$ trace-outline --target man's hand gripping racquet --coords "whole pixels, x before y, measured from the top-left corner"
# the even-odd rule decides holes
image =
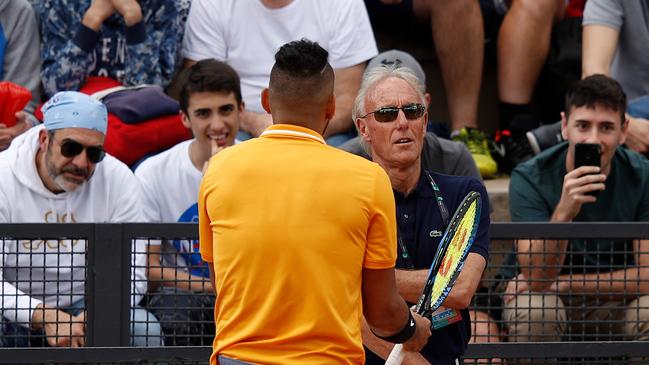
[[[435,310],[439,308],[450,292],[462,268],[469,250],[474,241],[481,212],[481,197],[479,193],[472,191],[465,197],[453,216],[441,240],[430,268],[427,280],[419,300],[415,308],[416,313],[425,316],[430,316]],[[396,344],[386,361],[386,365],[400,365],[404,357],[402,345]]]

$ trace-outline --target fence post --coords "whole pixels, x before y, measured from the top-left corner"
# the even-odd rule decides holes
[[[131,251],[130,242],[125,242],[123,235],[123,224],[95,224],[94,235],[88,244],[86,300],[87,312],[87,330],[86,335],[87,345],[97,347],[122,346],[128,346],[130,342],[130,259]]]

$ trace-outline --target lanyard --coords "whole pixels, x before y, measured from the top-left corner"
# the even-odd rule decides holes
[[[449,218],[449,213],[444,202],[438,186],[435,181],[427,171],[423,171],[428,180],[434,193],[436,202],[442,218],[443,222],[444,228],[448,225],[450,217]],[[411,257],[408,251],[407,246],[403,241],[400,233],[397,228],[397,234],[398,248],[399,254],[403,262],[408,269],[413,269],[415,268]]]

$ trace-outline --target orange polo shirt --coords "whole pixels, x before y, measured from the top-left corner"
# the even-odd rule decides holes
[[[396,257],[396,237],[395,206],[390,182],[384,170],[374,163],[326,145],[322,137],[311,129],[279,124],[268,128],[260,137],[223,150],[212,158],[201,185],[198,201],[199,207],[200,252],[204,261],[214,263],[217,297],[215,308],[216,334],[210,364],[216,364],[217,355],[260,364],[364,364],[364,355],[360,331],[362,313],[361,292],[362,268],[383,269],[394,267]]]

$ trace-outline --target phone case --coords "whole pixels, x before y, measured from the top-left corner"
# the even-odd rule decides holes
[[[583,166],[600,166],[601,154],[601,149],[599,144],[593,144],[579,143],[575,145],[575,151],[574,164],[576,168]],[[593,196],[598,196],[599,191],[592,191],[586,194]]]
[[[601,149],[599,144],[582,144],[580,143],[575,145],[575,159],[574,164],[576,168],[583,166],[600,166]]]

